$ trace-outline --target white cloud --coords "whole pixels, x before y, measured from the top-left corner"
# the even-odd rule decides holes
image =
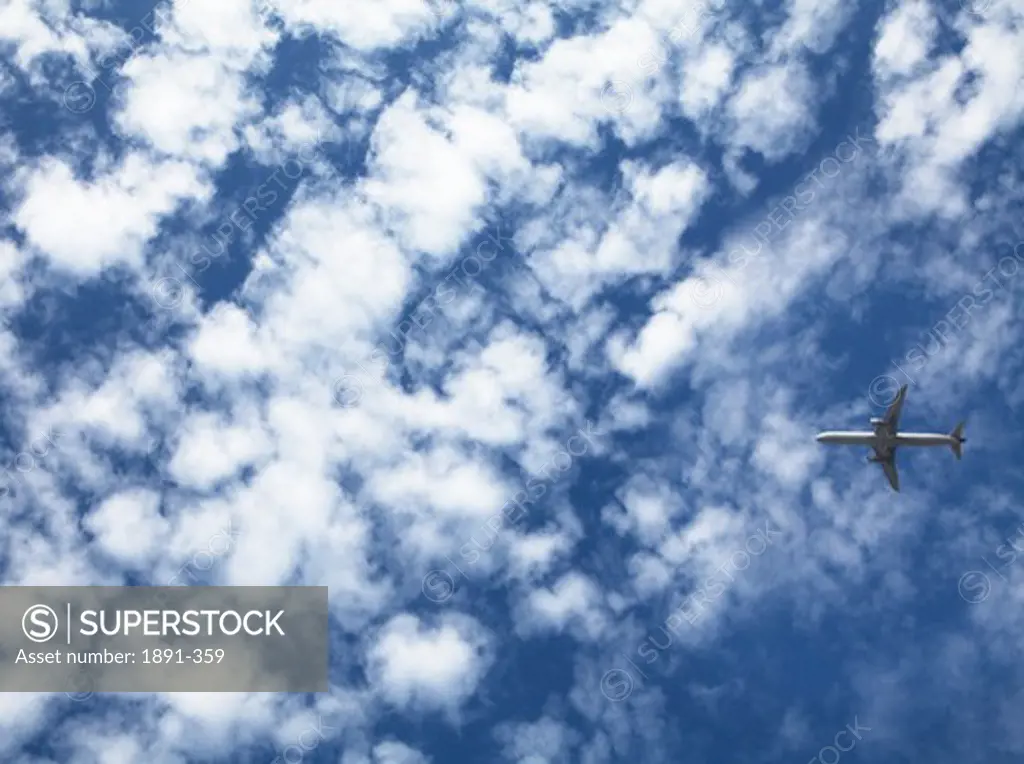
[[[234,127],[239,121],[256,116],[258,103],[252,95],[245,92],[242,72],[227,67],[216,59],[170,49],[163,55],[139,55],[128,61],[123,70],[131,85],[123,89],[123,107],[116,117],[119,129],[127,136],[141,136],[159,152],[213,166],[219,166],[238,145]]]
[[[795,62],[755,68],[743,75],[737,91],[728,106],[733,146],[747,147],[762,154],[768,161],[777,161],[803,147],[811,132],[816,126],[813,82],[804,64]]]
[[[84,525],[94,536],[97,544],[103,552],[127,567],[139,569],[161,549],[168,530],[168,522],[160,513],[160,499],[158,494],[145,490],[130,490],[111,496],[85,517]]]
[[[875,46],[873,66],[880,77],[885,79],[916,74],[929,67],[928,55],[931,51],[938,26],[933,12],[929,4],[923,0],[899,4],[892,13],[885,18],[880,26],[879,38]]]
[[[138,153],[129,153],[117,167],[105,172],[94,182],[82,182],[66,162],[56,159],[45,159],[36,168],[23,170],[21,180],[23,199],[14,216],[14,222],[24,231],[29,242],[56,266],[80,277],[94,277],[104,268],[123,264],[135,269],[143,264],[145,243],[156,234],[160,219],[171,212],[186,198],[202,198],[208,194],[208,188],[188,165],[177,162],[152,163]]]
[[[680,104],[685,115],[695,122],[699,122],[713,109],[717,108],[723,100],[732,81],[736,63],[734,54],[726,45],[714,44],[700,49],[697,55],[687,58],[683,64],[683,86],[680,93]]]
[[[571,627],[577,628],[580,639],[589,640],[598,638],[606,626],[606,618],[602,611],[601,594],[595,583],[580,573],[572,572],[563,576],[549,589],[536,589],[526,598],[517,614],[516,623],[517,631],[522,634],[542,633],[550,631],[560,632]]]
[[[436,626],[425,625],[415,616],[403,614],[394,617],[384,625],[369,647],[367,657],[369,670],[383,698],[400,708],[409,705],[454,711],[473,693],[491,663],[490,638],[474,619],[458,616],[443,617]]]
[[[384,0],[378,4],[343,9],[327,0],[294,0],[287,2],[268,0],[264,5],[272,8],[281,17],[289,31],[300,32],[305,29],[317,29],[336,36],[344,43],[364,52],[371,52],[375,49],[401,47],[428,33],[436,24],[437,19],[430,5],[424,0]]]
[[[561,764],[570,761],[573,746],[579,741],[579,735],[567,725],[548,717],[542,717],[535,722],[510,724],[496,730],[496,736],[503,743],[507,760],[519,764],[541,764],[545,762]]]
[[[374,764],[429,764],[430,760],[417,750],[397,741],[384,741],[373,748]]]
[[[642,543],[649,545],[656,543],[668,531],[670,519],[680,510],[680,499],[670,490],[640,476],[629,481],[622,491],[621,502],[623,511],[616,511],[607,506],[603,513],[603,519],[622,533],[633,531]]]
[[[266,432],[256,419],[253,411],[241,422],[229,422],[214,414],[198,414],[185,420],[181,428],[181,438],[168,466],[171,476],[181,484],[208,490],[218,481],[233,476],[239,469],[271,455],[271,441]]]

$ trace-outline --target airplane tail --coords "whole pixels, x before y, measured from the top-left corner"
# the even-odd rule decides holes
[[[957,459],[961,459],[962,453],[961,446],[967,440],[963,436],[963,431],[966,423],[962,421],[956,427],[950,434],[953,439],[951,447]]]

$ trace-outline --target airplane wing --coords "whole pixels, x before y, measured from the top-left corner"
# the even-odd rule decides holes
[[[878,463],[880,464],[893,490],[899,493],[899,478],[895,460],[895,451],[892,451],[888,457],[883,459],[879,459]]]
[[[899,390],[895,399],[889,407],[883,419],[883,421],[890,432],[895,433],[898,428],[900,414],[907,392],[908,387],[905,383]]]

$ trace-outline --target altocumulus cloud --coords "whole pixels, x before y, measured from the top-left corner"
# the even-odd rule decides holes
[[[591,3],[277,0],[68,6],[15,0],[0,9],[0,197],[6,225],[0,235],[0,392],[3,396],[0,561],[4,584],[313,585],[330,588],[331,692],[314,695],[183,693],[104,697],[72,682],[65,693],[0,696],[0,759],[15,761],[331,761],[366,764],[774,759],[817,761],[919,757],[962,764],[1024,754],[1020,629],[1020,520],[1021,240],[1024,11],[1011,0],[857,8],[831,0],[765,9],[727,0],[684,5]],[[909,428],[970,417],[973,445],[958,463],[931,453],[900,456],[904,490],[896,496],[858,453],[819,450],[813,433],[845,421],[860,427],[903,381],[915,385]]]

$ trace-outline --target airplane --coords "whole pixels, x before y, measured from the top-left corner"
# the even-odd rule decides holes
[[[840,445],[863,445],[873,449],[874,454],[868,457],[868,461],[880,464],[893,490],[899,492],[899,478],[895,461],[895,454],[898,447],[905,446],[949,446],[958,460],[962,457],[961,445],[967,441],[963,436],[965,422],[961,421],[949,435],[934,433],[898,433],[899,418],[908,387],[905,383],[899,390],[895,399],[882,418],[871,418],[872,432],[829,431],[818,434],[816,438],[818,443]]]

